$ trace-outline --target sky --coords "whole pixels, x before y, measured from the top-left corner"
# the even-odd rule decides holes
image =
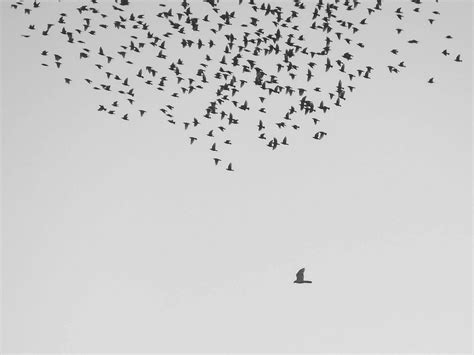
[[[3,352],[85,352],[263,352],[364,353],[425,352],[470,353],[472,328],[471,235],[472,2],[465,0],[425,2],[423,9],[442,13],[433,25],[407,17],[404,30],[420,40],[420,46],[401,45],[393,30],[397,20],[392,13],[405,1],[385,1],[386,11],[374,17],[358,36],[366,45],[357,60],[373,62],[375,70],[371,80],[358,81],[355,90],[340,109],[331,109],[318,124],[328,134],[320,141],[313,140],[314,128],[308,125],[289,137],[290,146],[272,151],[256,138],[257,115],[248,112],[239,116],[242,124],[229,133],[234,145],[223,153],[223,164],[232,161],[235,172],[214,166],[208,145],[199,140],[192,147],[183,129],[169,124],[158,112],[165,102],[160,93],[143,90],[136,100],[149,112],[127,121],[96,111],[100,104],[110,105],[111,97],[89,89],[81,78],[100,75],[82,63],[65,43],[42,37],[22,38],[28,24],[54,22],[60,9],[70,10],[71,4],[45,0],[37,13],[27,16],[10,8],[10,1],[2,1],[1,41],[2,147],[2,323]],[[197,97],[175,101],[177,120],[199,116],[210,92],[205,91]],[[65,56],[62,70],[41,67],[41,50],[48,48]],[[268,116],[283,116],[289,102],[286,96],[268,99]],[[385,64],[405,60],[408,67],[397,75],[389,73]],[[303,266],[312,284],[294,285],[295,273]],[[156,11],[156,2],[144,1],[134,4],[138,13]],[[190,1],[197,13],[205,14],[209,6]],[[111,48],[123,38],[113,35],[103,45]],[[321,86],[334,85],[333,78],[321,77]],[[439,52],[448,47],[452,56],[446,59]],[[402,49],[395,61],[389,49]],[[64,76],[74,77],[72,85],[64,85]],[[255,98],[259,93],[249,87],[248,96]],[[180,46],[170,40],[170,52]],[[464,62],[452,61],[459,52]],[[426,84],[429,77],[436,77],[433,85]]]

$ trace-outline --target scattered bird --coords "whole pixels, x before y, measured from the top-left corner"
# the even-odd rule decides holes
[[[327,133],[322,131],[320,131],[316,133],[313,138],[317,140],[321,140],[323,137],[327,135]]]

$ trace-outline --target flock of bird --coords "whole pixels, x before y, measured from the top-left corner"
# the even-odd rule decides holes
[[[232,130],[242,122],[254,128],[256,138],[271,150],[290,145],[290,138],[303,126],[317,142],[328,134],[320,128],[322,118],[330,110],[341,106],[355,89],[358,81],[371,79],[377,65],[371,63],[357,64],[356,58],[366,47],[360,36],[373,17],[391,7],[381,0],[365,1],[353,0],[277,1],[243,0],[228,1],[210,0],[183,0],[163,3],[145,2],[149,9],[141,13],[134,7],[141,3],[125,0],[105,1],[93,0],[63,3],[20,0],[11,4],[11,8],[33,18],[36,12],[58,10],[54,22],[41,24],[29,24],[22,37],[51,38],[55,48],[64,45],[64,51],[45,49],[40,53],[42,66],[62,71],[71,49],[75,56],[73,67],[86,66],[95,72],[92,76],[76,78],[63,76],[66,85],[79,82],[112,98],[97,107],[98,112],[126,121],[152,116],[149,107],[141,104],[145,90],[150,90],[156,97],[159,113],[169,125],[183,128],[190,145],[203,144],[210,153],[213,163],[234,172],[233,163],[226,158],[226,151],[233,143]],[[398,25],[393,30],[394,36],[407,45],[419,45],[419,39],[405,36],[404,18],[415,15],[428,26],[435,24],[441,13],[430,6],[436,6],[437,0],[407,0],[391,14]],[[405,60],[397,59],[403,50],[398,46],[390,51],[395,61],[385,69],[396,75],[406,68]],[[271,108],[270,97],[278,104],[287,104],[287,110],[275,114],[266,111]],[[438,54],[462,63],[461,55],[447,48]],[[330,74],[332,83],[329,88],[323,76]],[[435,84],[435,77],[428,77],[427,84]],[[185,109],[185,113],[177,114],[176,108]],[[447,33],[444,40],[453,39]],[[80,75],[86,71],[74,70]]]

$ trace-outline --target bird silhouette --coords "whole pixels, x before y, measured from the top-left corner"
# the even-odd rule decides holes
[[[307,283],[312,283],[312,281],[304,280],[304,276],[305,268],[301,268],[296,274],[296,280],[293,282],[296,283],[300,284]]]

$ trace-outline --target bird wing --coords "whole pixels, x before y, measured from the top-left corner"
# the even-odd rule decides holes
[[[303,281],[304,279],[304,274],[305,268],[300,269],[296,274],[296,277],[297,281]]]

